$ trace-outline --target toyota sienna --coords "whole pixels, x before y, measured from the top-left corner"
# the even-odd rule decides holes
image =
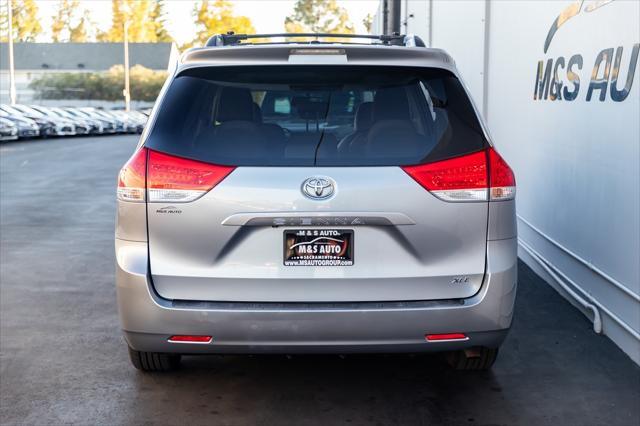
[[[334,42],[320,41],[319,35],[287,35],[287,41],[265,42],[266,37],[229,34],[212,37],[205,47],[187,50],[170,72],[136,150],[119,174],[115,240],[118,300],[121,323],[134,367],[147,371],[175,369],[182,355],[202,354],[393,353],[446,352],[448,362],[456,369],[474,370],[490,368],[511,325],[516,291],[517,254],[514,174],[495,148],[450,56],[440,49],[427,48],[417,36],[342,36]]]

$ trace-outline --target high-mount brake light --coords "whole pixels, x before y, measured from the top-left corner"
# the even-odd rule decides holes
[[[147,170],[148,202],[190,202],[199,198],[213,188],[234,170],[234,167],[216,165],[174,156],[155,151],[149,150]]]
[[[508,165],[493,148],[458,157],[427,164],[402,167],[414,180],[438,198],[450,202],[495,201],[507,200],[515,198],[515,179],[513,173]]]
[[[142,202],[146,199],[150,202],[170,202],[174,203],[194,201],[212,189],[234,170],[234,167],[217,165],[191,160],[162,153],[145,148],[142,148],[134,154],[121,170],[119,176],[117,194],[119,201]]]
[[[118,177],[117,198],[122,201],[137,202],[145,202],[146,185],[145,180],[147,156],[147,149],[143,148],[135,152],[121,170]]]
[[[290,49],[289,54],[292,55],[345,55],[346,53],[345,49],[316,48],[296,48],[294,49]]]

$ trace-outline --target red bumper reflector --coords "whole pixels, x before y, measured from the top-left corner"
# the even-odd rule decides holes
[[[461,333],[448,333],[446,334],[430,334],[425,336],[426,340],[429,341],[433,341],[454,340],[467,340],[468,338],[465,334]]]
[[[168,338],[169,342],[174,342],[197,343],[210,343],[212,340],[212,336],[202,336],[180,335],[175,335]]]

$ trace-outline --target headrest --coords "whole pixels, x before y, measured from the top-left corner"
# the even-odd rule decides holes
[[[374,98],[373,113],[374,121],[389,120],[409,120],[410,118],[408,101],[406,92],[403,87],[398,87],[394,88],[388,88],[378,89]]]
[[[358,131],[367,130],[371,127],[373,120],[373,102],[362,102],[358,107],[355,114],[354,123],[354,130]]]
[[[220,122],[233,121],[241,120],[242,121],[253,121],[254,111],[253,105],[254,105],[251,95],[248,89],[224,87],[221,92],[219,100],[216,120]]]

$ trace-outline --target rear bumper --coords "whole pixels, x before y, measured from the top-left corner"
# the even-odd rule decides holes
[[[476,346],[497,347],[502,343],[511,324],[516,291],[517,271],[517,245],[515,239],[488,242],[487,271],[481,290],[472,298],[446,301],[370,303],[303,304],[176,302],[158,297],[148,279],[147,243],[116,240],[117,274],[117,291],[121,322],[128,344],[134,349],[142,351],[188,353],[340,353],[363,352],[376,353],[440,351]],[[214,336],[209,344],[171,343],[167,339],[174,334]],[[425,334],[447,333],[462,332],[470,338],[465,341],[425,342]]]

